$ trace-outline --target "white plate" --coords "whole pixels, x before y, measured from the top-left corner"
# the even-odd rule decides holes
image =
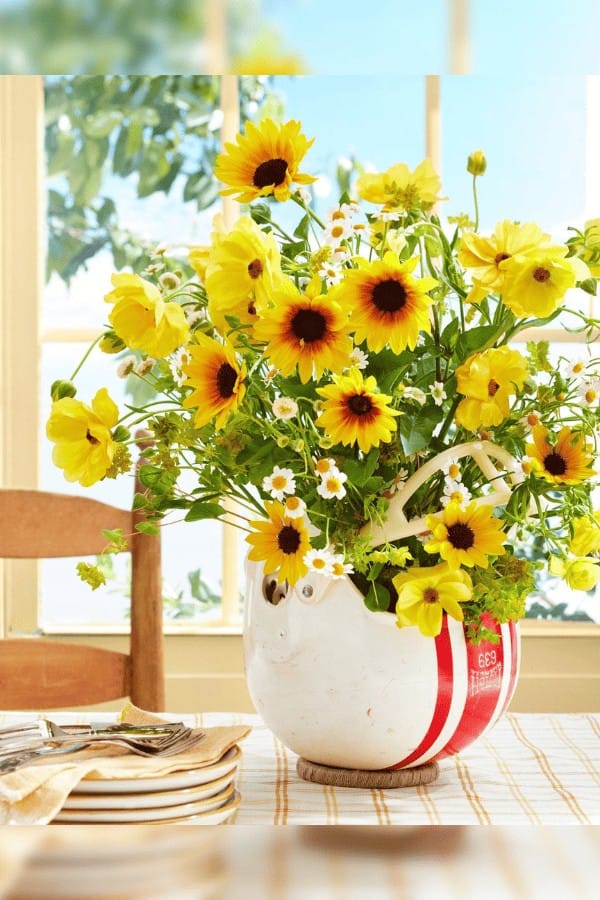
[[[197,786],[180,790],[151,791],[145,794],[140,793],[128,794],[123,793],[107,794],[88,794],[80,793],[68,796],[63,805],[63,810],[72,809],[78,809],[91,810],[161,808],[192,802],[212,797],[225,789],[235,777],[236,771],[234,769],[220,778]]]
[[[129,779],[82,779],[70,793],[75,794],[83,793],[90,794],[141,793],[182,789],[208,783],[226,774],[235,768],[241,756],[241,750],[236,744],[217,762],[203,767],[170,773],[163,776],[140,777]]]
[[[97,823],[118,823],[151,822],[167,820],[176,820],[210,812],[228,803],[235,794],[234,785],[230,784],[225,790],[213,796],[202,800],[160,808],[106,809],[89,809],[85,810],[73,809],[62,809],[52,821],[59,823],[63,822],[92,824]]]
[[[180,816],[174,818],[144,819],[139,821],[145,825],[216,825],[220,824],[230,817],[239,805],[241,798],[239,792],[235,791],[230,795],[230,799],[225,802],[222,806],[202,812]],[[57,815],[51,824],[101,824],[101,820],[97,819],[98,811],[66,811]],[[110,819],[111,823],[123,822],[123,819]],[[117,816],[124,815],[126,811],[114,811]],[[82,818],[77,819],[70,817],[76,814]],[[146,814],[150,814],[151,810],[145,810]],[[176,809],[172,807],[167,809]]]

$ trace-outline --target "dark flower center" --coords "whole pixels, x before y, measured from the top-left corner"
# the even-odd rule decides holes
[[[406,292],[404,286],[398,281],[394,279],[377,282],[372,291],[372,301],[375,307],[382,312],[389,313],[395,313],[404,307],[406,303]]]
[[[509,254],[502,252],[496,255],[494,259],[494,260],[497,266],[498,265],[503,261],[510,258],[510,254]]]
[[[87,430],[86,435],[86,439],[90,444],[95,445],[97,445],[101,442],[91,434],[89,430]]]
[[[448,539],[455,549],[467,550],[474,545],[474,532],[466,523],[458,522],[447,527]]]
[[[288,162],[280,158],[274,158],[262,163],[256,168],[253,178],[253,183],[256,187],[261,188],[272,185],[278,186],[284,182],[288,167]]]
[[[279,548],[284,554],[292,554],[296,553],[300,545],[300,535],[296,528],[290,525],[284,525],[278,533],[277,539]]]
[[[362,394],[360,395],[354,395],[348,398],[347,405],[351,412],[356,416],[363,416],[369,414],[373,408],[371,400],[367,395]]]
[[[544,467],[549,473],[556,476],[563,475],[567,468],[566,460],[559,454],[553,451],[544,458]]]
[[[327,323],[325,318],[320,312],[310,309],[300,309],[294,315],[291,322],[291,328],[295,336],[300,340],[309,343],[322,340],[325,335],[327,328]]]
[[[488,386],[488,395],[491,397],[495,396],[500,386],[494,379],[490,379]]]
[[[236,382],[239,374],[236,371],[229,363],[225,362],[220,367],[217,373],[216,380],[218,391],[222,399],[227,399],[233,395]]]
[[[423,597],[424,603],[436,603],[439,599],[439,595],[437,590],[433,588],[427,588],[424,592]]]
[[[550,278],[550,274],[549,270],[543,267],[539,267],[534,270],[533,275],[534,280],[540,283],[546,283]]]
[[[247,270],[251,279],[255,280],[259,278],[263,271],[263,266],[261,261],[257,258],[248,264]]]

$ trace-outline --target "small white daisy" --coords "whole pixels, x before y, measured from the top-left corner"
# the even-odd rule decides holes
[[[323,478],[329,474],[339,472],[334,458],[314,458],[315,471]]]
[[[398,221],[402,218],[402,213],[398,211],[389,211],[385,212],[381,212],[378,217],[378,221],[384,223],[392,223]]]
[[[152,252],[151,256],[164,256],[168,249],[169,249],[169,245],[164,242],[157,245]]]
[[[323,242],[329,244],[336,246],[352,234],[352,228],[350,220],[345,218],[333,221],[323,230]]]
[[[325,280],[326,284],[330,286],[340,283],[343,278],[342,269],[330,262],[326,262],[318,269],[318,275]]]
[[[444,485],[443,494],[441,500],[443,507],[447,506],[450,502],[454,501],[458,502],[461,506],[467,505],[471,499],[471,495],[466,486],[450,478],[447,478]]]
[[[581,384],[578,396],[581,402],[587,406],[594,408],[598,406],[600,402],[600,378],[594,378]]]
[[[354,570],[352,565],[344,562],[344,558],[341,554],[332,555],[332,577],[337,580],[347,574],[351,574]]]
[[[186,320],[189,326],[192,327],[199,322],[205,320],[206,316],[205,310],[185,310],[185,316]]]
[[[284,397],[279,397],[274,400],[272,406],[273,415],[280,420],[288,420],[294,418],[298,412],[298,404],[292,398]]]
[[[275,466],[271,475],[267,476],[263,479],[262,486],[263,490],[268,493],[275,499],[279,501],[283,501],[286,494],[294,494],[295,490],[295,477],[293,471],[288,468],[282,468]]]
[[[531,410],[528,414],[520,419],[520,423],[528,430],[530,430],[541,422],[541,413],[537,410]]]
[[[137,362],[137,358],[133,355],[129,355],[122,359],[117,367],[116,373],[119,378],[127,378],[129,374],[133,371],[135,366]]]
[[[180,387],[185,383],[187,377],[183,374],[182,369],[183,365],[190,361],[191,358],[189,352],[185,347],[181,347],[172,355],[169,361],[169,366],[175,383]]]
[[[317,493],[325,499],[330,499],[334,498],[341,499],[346,495],[346,490],[343,483],[347,480],[347,475],[339,471],[329,473],[322,478],[321,482],[317,488]]]
[[[308,206],[312,201],[312,196],[310,192],[307,188],[301,186],[296,189],[295,193],[304,204]]]
[[[369,361],[368,355],[359,347],[354,347],[350,355],[351,366],[346,367],[346,369],[353,367],[363,370],[367,368]]]
[[[168,292],[176,290],[182,280],[174,273],[169,271],[162,273],[159,277],[159,282],[164,291]]]
[[[327,225],[337,222],[344,222],[349,220],[353,215],[346,204],[341,205],[343,206],[329,208],[325,216],[325,221]]]
[[[352,223],[352,231],[357,234],[360,234],[367,231],[368,227],[367,223],[361,221]]]
[[[442,468],[443,473],[447,476],[448,479],[459,483],[462,479],[462,475],[459,462],[458,462],[457,458],[451,457]]]
[[[327,549],[318,550],[312,549],[303,556],[303,562],[308,566],[309,570],[328,576],[333,574],[333,554]]]
[[[431,387],[430,392],[436,406],[441,406],[446,398],[447,400],[447,395],[444,389],[444,383],[435,381]]]
[[[567,378],[573,378],[577,380],[580,380],[584,378],[586,373],[587,361],[584,357],[579,356],[572,360],[564,360],[561,365],[561,373]]]
[[[402,395],[403,399],[412,400],[422,405],[426,402],[426,394],[422,390],[418,388],[413,386],[409,386],[403,390]]]
[[[285,514],[288,518],[294,519],[303,517],[306,510],[306,505],[303,500],[295,495],[286,497],[284,502]]]

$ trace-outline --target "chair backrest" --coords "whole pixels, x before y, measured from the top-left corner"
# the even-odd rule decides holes
[[[162,609],[161,545],[159,536],[142,534],[135,530],[135,524],[144,517],[138,510],[124,510],[84,497],[39,491],[0,489],[0,558],[50,558],[100,554],[106,549],[107,539],[102,533],[104,529],[121,529],[131,556],[131,616],[129,653],[33,637],[0,639],[0,709],[44,709],[91,705],[128,696],[136,706],[155,711],[165,709]]]

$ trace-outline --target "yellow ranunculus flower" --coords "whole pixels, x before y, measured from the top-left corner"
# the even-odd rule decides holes
[[[579,556],[595,553],[600,551],[600,510],[595,512],[593,518],[587,517],[578,517],[573,520],[573,536],[569,544],[569,548],[572,553]]]
[[[554,575],[562,577],[569,587],[575,590],[581,590],[588,591],[593,589],[600,580],[600,563],[592,559],[581,557],[570,560],[564,560],[554,556],[550,558],[550,572]]]
[[[549,240],[550,236],[533,223],[518,224],[505,219],[497,224],[493,234],[488,238],[473,232],[463,232],[458,258],[464,268],[473,269],[473,286],[467,298],[467,302],[478,302],[490,293],[500,291],[504,283],[505,273],[501,264],[517,254],[522,254],[538,247]]]
[[[575,286],[577,280],[576,267],[572,260],[565,258],[568,251],[566,246],[544,247],[511,257],[500,264],[500,268],[504,273],[504,282],[502,288],[502,300],[517,317],[531,316],[544,317],[550,315],[559,305],[567,290]]]
[[[111,435],[111,431],[118,419],[118,408],[109,396],[106,388],[102,388],[96,394],[92,401],[91,407],[73,397],[65,397],[53,402],[46,428],[47,437],[56,444],[52,454],[54,464],[59,468],[63,469],[66,480],[79,483],[86,488],[102,479],[112,464],[116,445]]]
[[[528,374],[525,360],[519,352],[504,346],[474,354],[456,369],[457,391],[464,395],[456,411],[456,422],[471,431],[476,431],[479,427],[497,426],[510,414],[509,397],[522,388]]]
[[[459,621],[463,621],[463,612],[459,603],[471,600],[473,590],[470,576],[461,568],[453,570],[445,562],[428,568],[413,567],[410,571],[394,576],[393,582],[398,594],[396,609],[398,627],[416,625],[424,636],[435,637],[441,632],[444,611]]]
[[[137,275],[124,273],[113,275],[111,281],[115,289],[104,297],[105,301],[114,305],[109,316],[109,320],[115,332],[124,342],[129,349],[140,350],[157,359],[165,358],[189,339],[189,327],[182,307],[176,302],[164,302],[160,292],[154,285]]]
[[[383,205],[383,211],[402,211],[417,208],[430,209],[440,198],[441,182],[430,159],[426,158],[411,172],[405,163],[395,164],[383,173],[366,173],[360,176],[356,183],[356,190],[361,198],[370,202]]]

